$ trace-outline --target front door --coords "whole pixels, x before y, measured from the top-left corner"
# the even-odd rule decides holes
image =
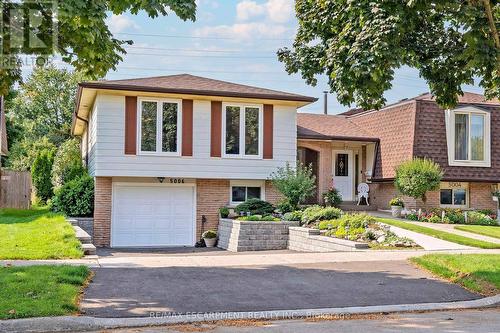
[[[354,201],[354,188],[353,181],[354,177],[353,162],[353,154],[352,150],[337,150],[333,152],[333,185],[339,192],[342,196],[342,201]]]

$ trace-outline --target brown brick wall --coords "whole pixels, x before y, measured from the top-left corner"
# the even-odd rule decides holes
[[[94,246],[101,247],[110,246],[110,237],[111,221],[112,177],[95,177],[94,221],[93,233],[94,237]]]
[[[229,204],[230,196],[230,180],[206,179],[198,179],[196,183],[197,187],[197,201],[196,205],[197,215],[196,219],[197,223],[196,230],[197,240],[201,237],[202,232],[210,229],[217,229],[218,225],[219,217],[218,209]],[[203,227],[203,231],[202,230],[202,218],[203,214],[206,218],[206,222]]]
[[[412,209],[421,208],[423,209],[440,208],[440,191],[432,191],[427,193],[425,203],[421,200],[416,200],[409,197],[401,196],[396,190],[392,183],[379,183],[377,184],[371,184],[370,187],[371,195],[370,193],[371,203],[375,204],[378,208],[385,209],[389,208],[388,204],[389,200],[395,196],[400,196],[405,201],[406,208]],[[488,183],[469,183],[469,209],[490,209],[495,211],[497,209],[496,202],[492,201],[491,186],[494,184]]]
[[[275,205],[280,201],[284,198],[283,197],[280,192],[277,191],[274,187],[271,181],[269,181],[269,180],[265,182],[265,200]]]

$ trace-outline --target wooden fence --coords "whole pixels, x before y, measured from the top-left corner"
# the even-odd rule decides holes
[[[31,176],[29,172],[21,172],[2,169],[0,171],[0,208],[8,208],[29,209],[31,204],[31,199],[32,187]]]

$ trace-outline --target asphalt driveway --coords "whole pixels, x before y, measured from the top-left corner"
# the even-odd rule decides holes
[[[149,316],[151,312],[183,313],[190,312],[248,311],[378,305],[457,301],[475,299],[481,297],[457,286],[433,278],[428,274],[414,267],[405,261],[374,261],[368,262],[326,263],[263,266],[201,267],[179,267],[101,268],[96,269],[93,281],[87,289],[81,303],[82,310],[88,315],[100,317],[116,317]]]

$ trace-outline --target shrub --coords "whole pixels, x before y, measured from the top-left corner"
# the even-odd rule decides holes
[[[429,159],[416,158],[412,160],[404,162],[396,168],[395,187],[404,195],[406,195],[416,199],[422,199],[425,203],[426,199],[426,192],[438,189],[442,178],[442,172],[440,166],[431,160]]]
[[[237,220],[244,221],[268,221],[277,222],[281,220],[271,215],[262,216],[260,215],[249,215],[251,216],[246,216],[238,217]]]
[[[42,203],[44,203],[53,196],[53,188],[50,177],[54,159],[54,155],[53,152],[46,149],[43,149],[37,156],[33,163],[31,170],[32,180],[36,195]]]
[[[339,192],[338,190],[333,187],[323,194],[323,198],[325,202],[326,205],[333,206],[338,206],[342,201],[342,196]]]
[[[282,214],[288,213],[294,211],[294,209],[290,203],[287,199],[284,199],[279,202],[276,207],[278,211]]]
[[[467,214],[467,219],[466,223],[468,224],[485,225],[497,225],[497,221],[489,216],[478,211],[469,211]]]
[[[392,198],[389,203],[390,206],[395,206],[404,207],[404,202],[401,198],[397,197],[393,198]]]
[[[286,221],[301,221],[303,213],[301,213],[303,212],[298,210],[298,211],[289,212],[285,214],[284,213],[283,219]]]
[[[58,189],[57,189],[52,201],[52,209],[57,212],[61,212],[67,216],[93,216],[94,194],[94,181],[92,177],[86,175],[68,182]]]
[[[221,217],[222,218],[226,218],[228,217],[230,212],[228,208],[226,207],[223,207],[219,208],[219,213]]]
[[[372,217],[366,214],[344,214],[339,220],[339,227],[349,227],[350,229],[365,228],[370,224],[374,223],[375,221],[376,220]]]
[[[437,216],[438,215],[434,215],[428,218],[428,222],[435,223],[441,223],[442,221],[441,217]]]
[[[276,172],[272,173],[270,177],[274,186],[281,194],[285,196],[292,207],[293,210],[298,209],[299,204],[303,203],[307,198],[314,194],[314,191],[316,187],[316,178],[312,173],[312,168],[304,166],[299,163],[296,168],[293,168],[287,163],[285,167],[280,167]]]
[[[319,230],[328,230],[335,229],[337,228],[339,224],[339,220],[327,220],[319,222],[318,227]]]
[[[418,215],[415,213],[411,213],[407,215],[406,214],[406,218],[409,220],[414,221],[418,221]]]
[[[307,208],[303,211],[302,218],[302,223],[307,224],[317,221],[326,220],[330,220],[339,218],[343,213],[340,209],[333,207],[326,207],[324,208],[320,206],[316,205]]]
[[[235,207],[235,211],[237,214],[250,212],[251,215],[268,215],[274,213],[274,208],[271,203],[255,198],[246,201],[240,204]]]
[[[217,232],[214,230],[209,230],[205,231],[202,235],[202,238],[213,239],[217,237]]]
[[[82,176],[85,172],[85,169],[82,163],[80,151],[80,146],[78,140],[72,139],[63,143],[59,148],[54,158],[51,177],[54,188],[60,187],[67,182]]]
[[[457,209],[449,209],[445,210],[445,218],[447,218],[451,224],[464,224],[465,222],[465,217],[462,211]]]

